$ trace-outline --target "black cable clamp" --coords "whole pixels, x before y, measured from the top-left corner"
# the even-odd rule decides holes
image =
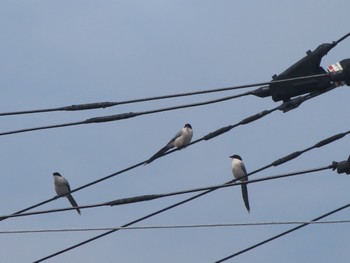
[[[331,164],[333,164],[333,170],[337,170],[337,172],[338,174],[345,173],[349,175],[350,173],[350,155],[348,159],[348,160],[340,162],[335,162],[335,161]]]
[[[313,51],[308,51],[306,56],[301,59],[279,75],[274,75],[272,81],[269,86],[269,92],[271,93],[272,99],[276,102],[281,100],[285,102],[290,100],[291,98],[308,93],[319,92],[324,92],[333,85],[333,82],[343,82],[349,86],[350,80],[349,81],[350,70],[350,59],[345,59],[338,63],[341,68],[329,73],[320,66],[321,61],[324,56],[341,41],[350,36],[350,32],[337,41],[330,43],[321,44]],[[299,78],[302,77],[308,77],[286,82],[278,82],[285,79]],[[258,94],[263,93],[262,90],[258,90]]]

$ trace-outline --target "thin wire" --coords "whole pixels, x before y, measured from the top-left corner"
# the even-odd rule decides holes
[[[44,109],[26,110],[21,111],[5,112],[0,113],[0,116],[18,115],[29,114],[41,113],[59,111],[77,111],[98,109],[111,107],[121,105],[143,102],[158,100],[190,96],[228,91],[234,90],[254,87],[267,85],[271,84],[271,81],[265,82],[250,84],[229,87],[213,89],[196,91],[197,92],[188,92],[182,93],[151,97],[136,99],[127,100],[118,102],[100,102],[81,104],[77,104],[68,106],[48,108]],[[274,83],[282,83],[290,81],[321,77],[328,75],[329,74],[318,74],[316,75],[299,77],[274,81]],[[249,95],[255,95],[253,92]]]
[[[207,101],[201,102],[170,107],[152,110],[140,112],[134,112],[124,113],[106,116],[95,117],[91,118],[81,121],[51,125],[20,129],[16,130],[1,132],[0,136],[3,136],[16,134],[35,131],[66,127],[81,125],[85,124],[102,123],[107,122],[118,121],[133,118],[139,116],[157,113],[176,110],[207,105],[221,102],[249,95],[255,95],[260,94],[261,88],[254,91],[250,91],[248,92],[235,95]],[[307,76],[305,77],[301,77],[290,79],[279,80],[273,82],[284,82],[299,79],[307,79],[313,76]],[[313,97],[314,97],[326,92],[322,92],[320,93],[316,93],[305,96],[305,99],[299,103],[296,107],[306,100]],[[320,74],[315,76],[313,77],[324,76],[328,74]],[[332,90],[335,86],[331,88]]]
[[[52,229],[45,229],[23,230],[10,230],[0,231],[0,234],[4,235],[11,234],[20,234],[53,233],[76,232],[92,232],[96,231],[117,230],[161,230],[184,229],[209,228],[244,227],[269,226],[292,225],[299,225],[307,223],[317,225],[341,224],[345,224],[350,223],[350,220],[329,220],[327,221],[283,221],[263,222],[241,223],[228,223],[206,224],[200,224],[178,225],[159,225],[149,226],[127,227],[106,227],[84,228],[74,228]]]
[[[7,112],[0,113],[0,116],[16,115],[27,114],[39,113],[59,111],[76,111],[97,109],[110,107],[120,105],[130,104],[134,103],[165,99],[181,97],[197,95],[211,93],[226,91],[234,90],[253,87],[265,85],[271,82],[265,82],[261,83],[251,84],[222,88],[207,90],[203,90],[195,92],[190,92],[175,94],[160,96],[151,97],[138,99],[127,100],[119,102],[102,102],[82,104],[52,108],[32,110],[21,111]]]
[[[253,87],[266,85],[270,85],[271,81],[259,83],[242,85],[230,87],[213,89],[206,90],[202,90],[195,92],[190,92],[174,94],[144,98],[127,100],[119,102],[100,102],[81,104],[59,107],[43,109],[32,110],[20,111],[8,112],[0,113],[0,116],[25,114],[38,113],[58,111],[69,111],[88,110],[111,107],[119,105],[150,101],[181,97],[212,93],[226,91],[234,90]],[[275,83],[281,83],[298,80],[305,80],[311,78],[321,78],[328,75],[327,73],[325,74],[319,74],[315,75],[298,77],[286,79],[276,80],[272,81]],[[335,46],[350,36],[350,32],[339,39],[333,42],[334,47]],[[253,91],[251,95],[257,95]]]
[[[209,193],[214,191],[218,189],[219,188],[213,188],[211,189],[206,191],[179,202],[157,211],[145,216],[130,222],[122,226],[123,227],[128,227],[132,225],[147,219],[164,212],[172,209],[181,205],[189,202]],[[59,255],[79,247],[91,242],[118,231],[118,229],[113,229],[106,232],[91,238],[59,251],[42,258],[34,262],[34,263],[39,262],[41,262]],[[251,173],[247,175],[249,176],[253,173]],[[228,184],[232,181],[225,183]]]
[[[228,260],[249,251],[258,247],[262,245],[270,242],[281,237],[291,233],[302,228],[311,224],[311,222],[317,222],[318,221],[324,218],[343,210],[350,207],[350,203],[331,211],[316,218],[310,221],[310,222],[306,222],[298,226],[274,236],[256,244],[240,251],[224,258],[214,262],[216,263],[220,263]]]
[[[93,208],[105,206],[116,206],[141,202],[150,201],[162,198],[186,194],[215,189],[215,190],[223,188],[237,186],[243,184],[237,181],[240,179],[234,179],[226,183],[218,185],[196,188],[186,190],[178,191],[162,194],[152,194],[126,198],[119,199],[107,202],[99,203],[97,204],[78,206],[47,210],[31,212],[19,214],[7,215],[0,217],[0,218],[5,218],[22,217],[42,214],[46,214],[73,210],[78,208],[81,209]],[[243,183],[249,184],[261,182],[278,179],[289,177],[303,175],[313,173],[335,168],[333,164],[327,166],[289,173],[261,178],[248,181]]]
[[[134,112],[124,113],[106,116],[95,117],[91,118],[81,121],[59,124],[51,125],[28,128],[21,129],[3,132],[0,133],[0,136],[3,136],[16,134],[34,131],[51,129],[65,127],[81,125],[86,124],[101,123],[121,120],[133,118],[139,116],[169,111],[188,108],[202,106],[212,104],[229,100],[244,96],[250,95],[250,91],[249,92],[236,95],[221,98],[202,102],[181,105],[152,110],[140,112]]]

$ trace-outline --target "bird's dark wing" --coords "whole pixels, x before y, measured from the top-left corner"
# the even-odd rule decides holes
[[[150,163],[156,159],[160,157],[171,148],[173,147],[170,147],[167,145],[161,149],[155,154],[145,162],[145,165]]]

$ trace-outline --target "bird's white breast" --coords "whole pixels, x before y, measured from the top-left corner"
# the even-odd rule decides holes
[[[193,135],[193,133],[192,129],[186,127],[182,129],[182,135],[175,139],[174,143],[175,147],[177,147],[178,148],[188,144],[191,140]]]
[[[55,190],[58,195],[62,195],[67,193],[68,192],[69,192],[68,186],[68,182],[67,181],[64,177],[56,176],[54,178]]]
[[[233,159],[232,162],[232,171],[235,178],[238,179],[246,175],[245,172],[244,166],[243,162],[237,159]],[[246,178],[242,178],[242,181],[246,181],[248,179]]]

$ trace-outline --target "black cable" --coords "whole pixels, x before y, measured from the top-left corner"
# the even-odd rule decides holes
[[[350,133],[350,129],[349,131],[335,135],[317,143],[317,144],[302,151],[295,152],[276,161],[254,172],[258,172],[273,166],[277,166],[295,158],[304,153],[315,148],[319,148],[325,145],[340,139]],[[257,114],[251,116],[234,125],[230,125],[216,130],[216,131],[210,133],[205,136],[190,143],[187,147],[197,143],[203,140],[209,140],[213,138],[229,131],[233,128],[238,126],[243,125],[256,120],[267,114],[272,112],[278,109],[279,107],[267,111],[264,111]],[[117,172],[94,181],[72,190],[71,189],[71,193],[78,191],[118,175],[133,169],[144,164],[145,161],[139,163],[124,169]],[[14,213],[12,215],[20,214],[50,202],[58,198],[56,195],[55,197],[51,198],[39,203]],[[166,156],[180,149],[174,149],[165,153],[163,156]],[[6,219],[6,217],[2,217],[0,221]],[[286,103],[284,103],[280,107],[281,107]]]
[[[348,33],[333,43],[336,45],[345,39],[350,36],[350,32]]]
[[[60,251],[38,260],[34,261],[34,263],[41,262],[73,249],[103,237],[119,230],[120,229],[113,229],[111,230],[80,243]],[[139,222],[151,217],[180,205],[189,201],[191,200],[187,199],[186,200],[163,209],[134,221],[122,226],[123,227],[127,227],[131,225]],[[335,213],[349,207],[350,205],[349,203],[348,205],[341,207],[311,221],[317,221],[325,217]],[[288,232],[292,232],[309,224],[311,223],[305,223],[288,231]],[[272,240],[284,235],[288,233],[285,232],[281,234],[270,239]],[[270,242],[268,241],[264,241],[264,243]],[[260,245],[256,245],[254,246],[258,246]],[[216,261],[219,262],[221,261]]]
[[[250,173],[246,176],[249,176],[273,166],[277,166],[296,158],[302,154],[306,152],[316,148],[320,148],[326,145],[342,138],[350,133],[350,129],[349,131],[337,134],[320,141],[313,146],[305,149],[306,150],[297,151],[284,157],[278,159],[270,164],[265,166]],[[121,227],[127,227],[152,217],[189,202],[216,190],[214,187],[214,189],[208,190],[198,194],[179,202],[169,206],[162,209],[140,218],[130,222]],[[40,262],[71,250],[98,239],[115,232],[119,229],[114,229],[89,239],[82,242],[60,251],[34,262]]]
[[[279,109],[279,107],[270,110],[266,110],[259,113],[251,116],[234,125],[230,125],[210,133],[205,136],[190,143],[185,147],[188,147],[201,141],[205,140],[209,140],[224,133],[225,133],[238,126],[246,124],[259,119],[262,117]],[[72,193],[78,191],[111,178],[118,175],[131,170],[135,168],[144,164],[147,160],[141,162],[119,171],[89,183],[72,190],[69,192]],[[13,213],[13,215],[22,213],[50,202],[58,198],[58,196],[54,197],[24,209]],[[175,149],[169,151],[162,156],[164,156],[179,150],[179,149],[175,148]],[[0,221],[6,219],[6,217],[2,217]]]
[[[249,176],[257,172],[259,172],[272,166],[277,166],[291,160],[312,149],[322,147],[343,137],[350,133],[350,131],[342,133],[330,137],[321,141],[317,143],[313,146],[306,149],[306,150],[295,152],[291,154],[277,160],[272,163],[250,173],[246,176]],[[189,202],[207,194],[216,190],[215,187],[214,189],[208,190],[184,200],[152,213],[123,225],[122,227],[127,227],[134,224],[142,221],[169,210],[181,205]],[[118,229],[114,229],[89,239],[65,249],[57,252],[46,257],[40,259],[34,262],[40,262],[56,256],[86,244],[110,234],[118,231]],[[207,138],[210,139],[222,134],[230,130],[230,126],[228,126],[218,130],[215,132],[208,134]],[[247,118],[239,124],[245,124],[251,122],[251,119],[258,119],[259,114],[256,114],[254,118]],[[283,108],[284,102],[278,109]],[[261,116],[265,116],[264,114],[260,114]],[[313,95],[309,98],[314,97]],[[169,153],[168,151],[165,155]]]
[[[140,218],[121,226],[122,227],[127,227],[134,224],[142,221],[169,210],[181,205],[189,202],[198,198],[214,191],[218,189],[219,188],[212,188],[209,190],[207,190],[201,193],[184,200],[157,211],[155,212]],[[62,250],[40,259],[34,262],[41,262],[48,259],[56,256],[76,248],[108,235],[113,233],[119,230],[120,229],[114,229],[84,241]],[[332,165],[325,167],[319,169],[323,169],[321,170],[333,168],[334,170],[334,163],[332,163]],[[259,169],[252,172],[250,173],[246,176],[250,176],[255,173],[262,170],[263,169]],[[228,185],[233,181],[229,181],[223,185]]]
[[[315,222],[336,213],[349,207],[350,207],[350,203],[348,204],[343,206],[320,216],[310,221],[296,227],[290,229],[272,237],[265,240],[247,248],[240,251],[224,258],[217,261],[214,262],[216,263],[220,263],[228,260],[244,253],[258,247],[262,245],[270,242],[283,236],[307,226],[312,222]]]
[[[194,196],[177,203],[162,209],[133,221],[122,226],[120,227],[127,227],[137,223],[154,216],[159,214],[176,207],[189,202],[197,198],[214,191],[225,186],[229,184],[233,181],[229,181],[229,182],[215,188],[212,188]],[[36,261],[34,261],[34,263],[39,262],[41,262],[51,258],[59,255],[76,248],[84,245],[98,239],[113,233],[119,230],[120,229],[113,229],[111,230],[84,241],[67,248],[40,259]],[[318,168],[320,170],[330,169],[333,168],[333,164],[326,167]],[[249,176],[253,173],[251,173],[247,175]]]
[[[286,104],[285,102],[280,106],[270,110],[266,110],[259,113],[251,116],[234,125],[230,125],[219,129],[215,131],[210,133],[205,136],[190,143],[186,147],[190,146],[203,140],[209,140],[215,137],[223,134],[240,125],[244,125],[253,121],[257,120],[266,115],[278,109],[285,109],[289,107],[285,105],[288,105],[293,109],[296,107],[293,105],[293,101],[300,104],[299,99],[295,100],[292,100]],[[263,170],[272,166],[276,166],[281,164],[287,161],[295,158],[301,154],[316,147],[320,147],[341,138],[350,133],[350,131],[344,133],[333,136],[323,141],[327,141],[323,145],[315,146],[300,153],[294,153],[281,159],[276,161],[276,162],[262,168],[259,171]],[[78,191],[118,175],[133,169],[144,164],[145,161],[139,163],[124,169],[117,172],[94,181],[72,190],[69,192],[72,193]],[[58,198],[57,196],[49,199],[29,207],[16,212],[11,215],[17,215],[50,202]],[[162,156],[165,156],[180,149],[174,149],[167,152]],[[306,96],[308,100],[309,99],[316,96],[315,94]],[[1,221],[6,219],[6,217],[0,218],[0,222]],[[320,144],[321,142],[317,143]]]
[[[253,87],[265,85],[271,82],[264,82],[262,83],[251,84],[222,88],[207,90],[203,90],[195,92],[190,92],[175,94],[160,96],[128,100],[123,101],[119,102],[102,102],[82,104],[52,108],[32,110],[21,111],[7,112],[0,113],[0,116],[16,115],[27,114],[39,113],[59,111],[76,111],[97,109],[110,107],[120,105],[130,104],[134,103],[165,99],[181,97],[197,95],[226,91]]]
[[[138,116],[151,114],[175,110],[207,105],[225,101],[249,95],[254,95],[260,97],[265,97],[266,92],[268,92],[268,87],[261,87],[261,88],[248,92],[235,95],[207,101],[176,106],[158,109],[140,112],[131,112],[90,118],[82,121],[58,124],[28,128],[21,129],[3,132],[0,133],[0,136],[4,136],[9,135],[34,131],[65,127],[81,125],[86,124],[101,123],[114,121],[118,121],[126,119],[133,118]],[[301,103],[308,99],[326,92],[321,93],[316,93],[298,97],[301,101],[293,107],[298,107]],[[274,81],[274,83],[279,82],[284,82],[293,80],[298,79],[307,79],[313,76],[306,76],[297,78]],[[285,112],[292,109],[289,105],[286,109],[280,109]],[[328,74],[320,74],[318,75],[314,75],[313,77],[323,76]],[[326,91],[335,88],[334,86]],[[293,99],[295,104],[296,100],[297,99]],[[288,102],[283,105],[287,106]]]
[[[139,163],[124,169],[112,174],[99,179],[72,190],[69,192],[72,193],[78,191],[98,183],[113,177],[117,175],[121,174],[125,172],[133,169],[144,164],[144,162],[141,162]],[[59,198],[61,196],[56,196],[52,198],[51,198],[31,206],[16,212],[7,217],[5,216],[0,218],[0,221],[4,220],[10,217],[21,214],[25,212],[33,209],[48,203],[55,200]]]
[[[188,92],[182,93],[151,97],[136,99],[127,100],[118,102],[100,102],[81,104],[77,104],[68,106],[48,108],[44,109],[26,110],[21,111],[5,112],[0,113],[0,116],[18,115],[50,112],[61,111],[77,111],[97,109],[106,108],[121,105],[143,102],[181,97],[190,96],[228,91],[246,88],[261,86],[270,85],[271,81],[267,82],[263,82],[259,83],[242,85],[229,87],[205,90],[202,90],[194,92]],[[288,79],[278,80],[274,81],[274,83],[282,83],[286,82],[311,78],[323,77],[329,74],[318,74],[320,75],[307,76]],[[256,92],[259,90],[257,90],[248,95],[260,96]],[[343,39],[341,39],[337,41],[339,42]]]
[[[151,114],[174,110],[187,108],[207,105],[216,103],[240,97],[249,95],[251,93],[249,92],[236,95],[221,98],[202,102],[188,104],[158,109],[140,112],[131,112],[112,115],[106,116],[95,117],[87,119],[83,121],[74,122],[52,125],[42,126],[22,129],[4,132],[0,132],[0,136],[10,135],[15,134],[28,132],[42,130],[57,128],[80,125],[85,124],[102,123],[106,122],[117,121],[136,117],[138,116]]]
[[[208,190],[237,186],[242,184],[241,182],[237,182],[239,179],[234,179],[226,183],[218,185],[196,188],[166,193],[164,194],[151,194],[132,197],[113,200],[114,201],[105,202],[97,204],[62,208],[25,213],[0,216],[0,220],[4,218],[22,217],[42,214],[46,214],[73,210],[78,208],[80,209],[95,208],[105,206],[116,206],[148,201],[169,197],[174,196],[192,193]],[[307,174],[335,168],[333,163],[327,166],[300,171],[296,172],[292,172],[284,174],[266,177],[252,180],[245,182],[245,184],[249,184],[261,182],[278,179],[294,176],[303,175]]]

